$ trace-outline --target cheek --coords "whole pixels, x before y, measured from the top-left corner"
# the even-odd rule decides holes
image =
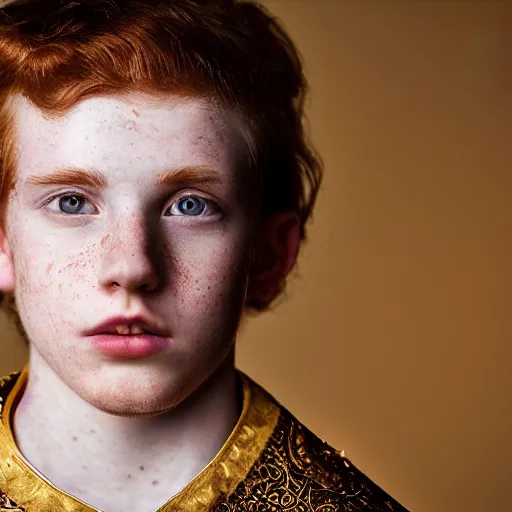
[[[15,268],[17,283],[17,291],[23,300],[30,303],[34,301],[39,303],[43,298],[45,303],[54,302],[69,304],[69,300],[79,298],[79,290],[91,282],[92,266],[94,261],[87,250],[76,251],[72,250],[68,246],[64,247],[60,238],[56,237],[52,240],[47,237],[43,239],[28,233],[20,239],[21,245],[16,252],[19,258],[15,260]]]
[[[239,238],[225,234],[217,236],[194,236],[184,237],[175,243],[171,251],[173,255],[169,279],[173,294],[183,306],[194,310],[198,313],[217,312],[230,306],[236,306],[236,301],[240,302],[244,286],[247,255],[246,243],[240,243]]]
[[[74,330],[86,304],[94,304],[94,297],[95,273],[94,246],[89,248],[83,247],[78,251],[62,244],[62,239],[57,237],[53,240],[39,238],[30,235],[17,250],[18,257],[15,268],[17,281],[16,292],[19,312],[29,338],[43,345],[51,342],[52,350],[58,350],[59,344],[51,333],[64,329]],[[48,336],[40,336],[43,331]]]

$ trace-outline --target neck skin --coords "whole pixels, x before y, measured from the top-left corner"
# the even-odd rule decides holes
[[[232,431],[239,417],[242,404],[238,392],[233,349],[219,369],[191,396],[170,412],[150,418],[127,418],[117,417],[96,409],[77,395],[61,381],[36,350],[32,346],[27,387],[14,415],[13,428],[17,446],[26,459],[47,479],[58,488],[95,508],[111,511],[133,509],[154,511],[182,489],[212,461]]]

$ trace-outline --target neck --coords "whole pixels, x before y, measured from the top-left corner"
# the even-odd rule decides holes
[[[53,371],[36,351],[31,351],[27,386],[14,415],[13,428],[17,445],[24,457],[44,476],[60,489],[98,508],[113,510],[119,506],[119,497],[127,495],[127,487],[138,496],[143,492],[149,492],[155,501],[149,508],[162,504],[186,486],[217,454],[236,424],[242,406],[238,393],[233,350],[221,367],[183,403],[170,412],[150,418],[124,418],[111,415],[95,408],[75,394]]]

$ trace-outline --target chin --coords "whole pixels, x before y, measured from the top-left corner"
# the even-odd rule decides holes
[[[167,374],[166,378],[156,375],[143,375],[136,378],[129,378],[117,376],[102,377],[98,376],[92,386],[90,381],[84,383],[83,387],[74,390],[81,398],[97,409],[116,416],[125,417],[150,417],[159,415],[171,410],[185,399],[182,386]]]
[[[160,406],[160,408],[156,408],[155,406],[148,406],[148,404],[134,403],[127,404],[127,403],[122,404],[116,403],[107,403],[103,402],[99,403],[95,403],[89,402],[97,409],[114,416],[126,418],[149,418],[158,416],[164,414],[173,408],[172,406]]]

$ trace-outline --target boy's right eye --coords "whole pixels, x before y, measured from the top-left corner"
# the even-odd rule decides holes
[[[57,213],[63,213],[73,215],[77,214],[90,213],[94,213],[94,209],[92,212],[79,212],[81,206],[88,200],[80,194],[66,192],[53,197],[48,200],[43,206],[47,206],[53,202],[58,199],[58,208]],[[53,208],[50,210],[55,211]]]
[[[67,195],[69,196],[64,196],[60,198],[59,203],[59,207],[64,211],[63,207],[67,204],[70,205],[70,209],[73,211],[65,211],[65,213],[77,213],[76,210],[85,200],[86,199],[82,197],[77,195]]]

